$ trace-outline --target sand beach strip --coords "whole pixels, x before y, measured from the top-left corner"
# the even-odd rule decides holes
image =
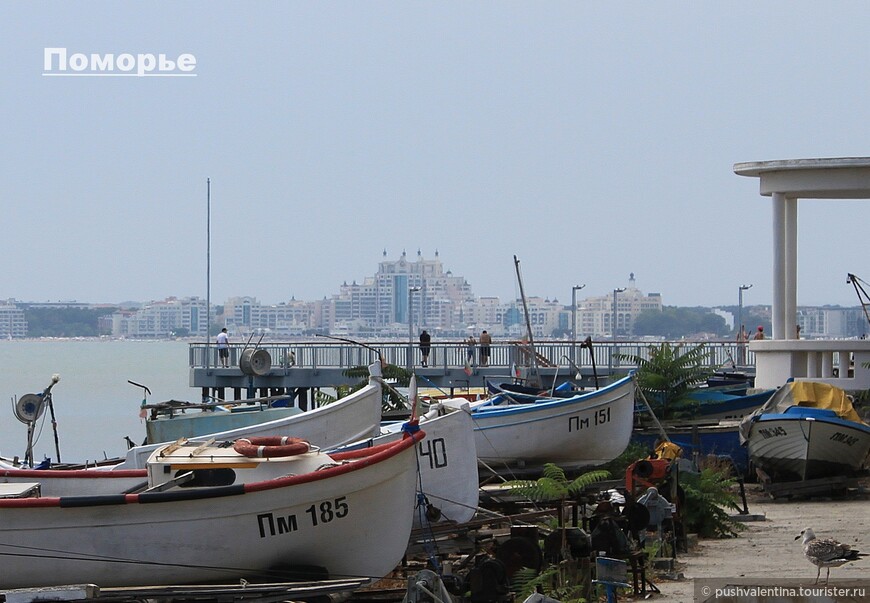
[[[700,599],[695,599],[694,579],[722,579],[767,582],[775,586],[778,580],[812,586],[818,569],[806,559],[800,540],[794,539],[807,526],[813,529],[818,538],[832,538],[870,554],[870,481],[864,480],[860,489],[840,497],[832,497],[783,500],[773,500],[755,484],[746,485],[749,514],[764,515],[764,520],[747,522],[739,537],[727,539],[703,539],[687,553],[678,554],[676,572],[684,575],[683,580],[652,579],[661,592],[649,598],[677,603],[689,603]],[[863,585],[870,596],[870,556],[830,570],[830,583]],[[826,578],[824,568],[820,579]]]

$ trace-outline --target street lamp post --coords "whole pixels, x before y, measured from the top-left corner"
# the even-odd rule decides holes
[[[611,321],[612,337],[615,342],[617,338],[617,295],[625,291],[625,288],[615,288],[613,291],[613,304]]]
[[[743,326],[742,309],[743,311],[743,292],[751,288],[754,285],[750,284],[751,285],[740,285],[738,293],[738,323],[736,327],[737,332],[738,352],[738,361],[741,365],[745,364],[746,358],[745,341],[746,335]]]
[[[754,285],[751,284],[749,285],[742,285],[739,287],[738,304],[738,323],[736,327],[738,335],[739,336],[741,332],[741,328],[743,327],[742,313],[743,307],[743,292],[749,289]]]
[[[413,364],[412,360],[413,356],[413,347],[414,343],[413,328],[413,294],[420,291],[421,287],[410,287],[408,291],[408,312],[409,334],[409,340],[406,368],[410,371]]]
[[[576,292],[584,288],[586,284],[578,286],[572,286],[572,329],[571,333],[572,349],[572,362],[576,365]]]

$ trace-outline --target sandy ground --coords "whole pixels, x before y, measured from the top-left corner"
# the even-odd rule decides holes
[[[816,567],[805,559],[800,541],[793,540],[805,527],[811,527],[819,538],[830,537],[870,554],[870,498],[865,487],[860,494],[834,499],[772,500],[755,485],[747,485],[748,511],[752,514],[764,514],[765,520],[745,523],[746,529],[736,538],[717,540],[701,540],[692,551],[678,555],[676,572],[684,574],[684,579],[676,581],[667,580],[662,577],[652,579],[661,592],[649,598],[671,602],[691,602],[695,600],[693,578],[791,578],[805,580],[811,585],[816,577]],[[870,580],[870,556],[857,562],[831,569],[831,580]],[[821,577],[825,578],[824,568]]]

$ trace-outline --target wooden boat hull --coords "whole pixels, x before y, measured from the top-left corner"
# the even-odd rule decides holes
[[[601,389],[569,398],[546,398],[534,403],[494,405],[487,401],[471,405],[478,459],[498,472],[503,466],[515,467],[539,466],[549,462],[564,468],[595,466],[608,462],[624,452],[632,433],[635,384],[632,375]]]
[[[196,441],[204,441],[210,438],[223,441],[229,441],[245,437],[291,436],[305,439],[322,448],[330,448],[378,435],[381,418],[382,402],[381,398],[382,388],[377,379],[370,379],[369,384],[357,391],[330,404],[287,417],[230,430],[189,438]],[[129,450],[123,463],[117,468],[122,469],[143,468],[150,454],[163,444],[157,444],[137,447]]]
[[[220,410],[201,412],[180,413],[172,417],[162,417],[146,420],[146,437],[148,443],[159,443],[175,441],[181,438],[188,438],[243,428],[285,418],[304,412],[297,407],[262,407],[258,405],[249,409],[239,406],[230,411]]]
[[[242,428],[190,439],[197,442],[212,438],[218,441],[230,441],[244,437],[290,436],[302,438],[322,448],[330,448],[371,437],[380,433],[381,405],[381,385],[374,378],[365,387],[331,404],[288,417]],[[120,494],[135,488],[146,480],[145,466],[150,455],[166,443],[135,447],[129,450],[124,460],[114,465],[82,470],[29,470],[0,465],[0,483],[39,482],[43,496],[60,496]]]
[[[775,390],[764,390],[751,394],[735,395],[725,391],[713,390],[699,390],[690,395],[691,399],[699,401],[697,418],[705,420],[737,420],[747,416],[760,407],[771,397]]]
[[[749,460],[745,446],[741,445],[739,437],[739,421],[723,421],[715,424],[672,424],[665,421],[662,425],[669,438],[682,449],[684,458],[690,459],[697,455],[702,457],[711,455],[730,457],[739,472],[746,474],[749,469]],[[661,436],[656,428],[648,426],[635,429],[632,435],[631,441],[647,446],[651,453]]]
[[[749,457],[752,463],[770,475],[775,480],[804,480],[837,475],[851,475],[863,469],[870,453],[870,427],[837,418],[809,417],[800,415],[792,416],[785,414],[762,415],[750,427],[747,443]]]
[[[464,400],[450,400],[433,406],[418,422],[428,436],[417,444],[417,455],[420,474],[418,492],[418,500],[415,506],[414,527],[418,528],[441,522],[465,523],[471,520],[477,510],[479,497],[479,479],[473,425],[468,402]],[[402,437],[401,422],[384,428],[384,433],[368,440],[350,445],[345,449],[368,447],[397,440]],[[439,512],[437,517],[426,514],[430,507]]]
[[[420,432],[385,449],[333,456],[338,460],[348,460],[354,454],[365,458],[310,473],[249,484],[122,496],[96,496],[0,500],[0,554],[4,559],[0,582],[1,589],[92,583],[102,587],[204,583],[244,579],[277,582],[288,579],[287,571],[312,566],[325,568],[330,577],[363,577],[375,580],[391,572],[403,556],[410,535],[415,494],[416,462],[413,449],[424,434]]]

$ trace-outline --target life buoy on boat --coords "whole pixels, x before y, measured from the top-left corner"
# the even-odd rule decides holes
[[[233,450],[246,457],[262,457],[266,458],[292,456],[307,453],[310,449],[310,443],[300,438],[276,436],[272,437],[256,437],[239,439],[234,442]]]

